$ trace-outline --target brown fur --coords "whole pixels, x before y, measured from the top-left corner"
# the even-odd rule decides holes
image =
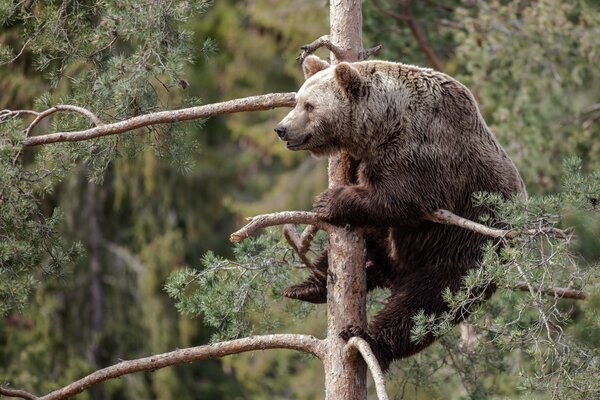
[[[484,210],[474,207],[471,200],[474,192],[495,192],[507,197],[517,193],[525,193],[524,185],[515,167],[484,122],[472,95],[463,85],[443,73],[408,65],[379,61],[368,61],[331,67],[313,55],[305,60],[304,69],[307,80],[297,93],[297,105],[275,129],[291,150],[307,150],[318,156],[343,151],[347,172],[352,184],[327,190],[317,197],[313,209],[325,220],[338,225],[364,226],[367,233],[367,288],[388,287],[391,294],[384,309],[374,317],[367,332],[351,326],[341,334],[343,338],[360,335],[370,343],[384,369],[395,359],[407,357],[423,349],[435,340],[431,335],[418,344],[410,340],[413,317],[419,310],[438,315],[449,309],[441,297],[446,288],[457,292],[465,274],[481,260],[481,248],[488,238],[457,227],[428,222],[422,218],[436,209],[445,209],[476,222]],[[318,257],[311,275],[304,283],[288,288],[283,294],[289,297],[317,303],[326,302],[327,251]],[[486,297],[492,295],[492,288],[487,290]]]

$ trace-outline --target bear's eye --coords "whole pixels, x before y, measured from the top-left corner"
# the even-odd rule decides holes
[[[310,103],[306,103],[304,107],[307,112],[310,112],[314,110],[314,106]]]

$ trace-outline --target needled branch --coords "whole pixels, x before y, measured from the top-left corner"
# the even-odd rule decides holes
[[[256,336],[208,345],[176,350],[171,352],[133,360],[124,361],[109,367],[97,371],[60,389],[54,391],[44,396],[39,397],[23,391],[0,388],[0,393],[6,396],[17,397],[29,400],[35,399],[44,400],[50,400],[65,399],[77,394],[101,382],[136,372],[147,371],[152,371],[173,365],[221,357],[233,354],[257,350],[274,349],[289,349],[309,353],[323,360],[325,356],[322,341],[312,336],[289,334],[277,334],[273,335]]]
[[[175,110],[158,112],[135,117],[120,122],[103,124],[95,115],[88,110],[76,106],[64,105],[55,106],[43,112],[38,112],[30,110],[22,110],[14,111],[6,110],[0,111],[0,122],[25,114],[37,116],[26,130],[25,146],[34,146],[62,142],[70,142],[87,140],[99,137],[118,134],[144,127],[161,124],[208,118],[214,116],[239,112],[267,110],[279,107],[293,107],[295,103],[295,93],[273,93],[232,100],[218,103]],[[86,116],[97,126],[83,131],[62,132],[31,137],[27,137],[34,126],[42,119],[57,111],[71,111],[78,112]]]

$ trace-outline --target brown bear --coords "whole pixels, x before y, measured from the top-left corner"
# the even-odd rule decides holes
[[[472,204],[474,192],[494,192],[506,197],[525,192],[524,184],[516,168],[485,123],[470,91],[450,76],[430,69],[385,61],[344,62],[332,67],[316,56],[308,56],[302,64],[306,79],[296,96],[296,107],[274,128],[280,139],[286,141],[289,150],[306,150],[319,157],[341,152],[351,184],[326,190],[318,196],[313,209],[323,220],[337,225],[363,227],[367,237],[367,288],[388,287],[391,292],[384,308],[372,319],[367,332],[351,325],[341,334],[344,339],[359,335],[369,342],[385,370],[393,360],[414,355],[433,342],[433,334],[417,343],[410,339],[414,315],[422,310],[427,314],[439,315],[449,309],[442,297],[444,290],[458,291],[465,273],[477,266],[482,257],[482,246],[489,238],[458,227],[430,222],[425,217],[439,208],[477,222],[482,212],[490,212]],[[318,303],[326,302],[327,251],[317,257],[311,276],[304,283],[287,288],[283,294],[288,297]],[[481,297],[490,297],[495,288],[487,287]],[[456,322],[467,316],[462,312]]]

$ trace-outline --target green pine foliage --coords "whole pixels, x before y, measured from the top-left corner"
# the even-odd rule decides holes
[[[184,314],[201,315],[205,323],[216,329],[211,341],[216,342],[246,336],[261,332],[277,331],[289,313],[300,319],[315,308],[311,305],[295,302],[288,302],[288,312],[282,315],[277,309],[275,301],[282,301],[280,292],[289,285],[291,270],[304,267],[296,254],[292,252],[285,241],[281,241],[278,234],[271,232],[254,238],[250,238],[234,246],[232,259],[226,259],[209,252],[203,256],[200,267],[196,269],[184,268],[171,275],[165,286],[165,290],[176,302],[177,309]]]

